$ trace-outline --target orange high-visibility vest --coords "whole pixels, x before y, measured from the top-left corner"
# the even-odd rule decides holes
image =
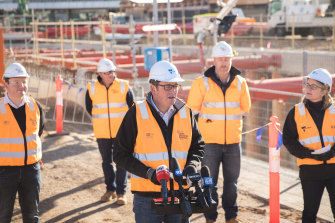
[[[25,104],[26,122],[26,131],[24,136],[15,118],[9,105],[4,103],[4,98],[1,98],[0,103],[0,166],[21,166],[25,165],[25,157],[27,157],[27,165],[36,163],[38,161],[42,158],[42,151],[41,142],[38,134],[40,126],[40,112],[37,104],[33,98],[28,97],[29,102]],[[24,137],[26,140],[27,151],[25,151],[25,142]]]
[[[250,97],[247,84],[244,78],[237,74],[224,95],[221,89],[212,79],[205,76],[199,77],[192,83],[188,100],[188,104],[196,113],[199,112],[199,119],[198,117],[199,128],[205,142],[206,143],[228,144],[239,143],[242,139],[242,129],[243,123],[242,116],[249,112],[251,104]]]
[[[305,147],[311,150],[315,150],[323,148],[321,141],[320,135],[317,127],[307,108],[305,107],[304,103],[300,103],[295,105],[295,120],[299,137],[298,138],[299,142]],[[325,146],[329,145],[333,146],[335,142],[335,107],[333,103],[329,108],[326,109],[322,126],[322,133],[321,131],[323,141]],[[320,161],[313,159],[306,158],[304,159],[297,158],[297,162],[298,166],[303,165],[316,165],[323,164],[323,161]],[[335,163],[335,157],[334,157],[326,161],[328,163]]]
[[[92,117],[93,127],[94,133],[96,138],[115,138],[120,125],[128,109],[126,98],[129,86],[129,82],[121,79],[115,78],[114,82],[108,89],[98,81],[90,83],[89,82],[87,86],[92,103]]]
[[[138,132],[133,156],[139,160],[147,166],[155,169],[161,165],[166,165],[169,169],[169,163],[168,150],[161,130],[146,101],[142,102],[136,103],[136,115]],[[180,165],[181,170],[183,170],[185,166],[189,149],[191,144],[192,136],[192,129],[189,109],[185,104],[174,116],[171,151],[173,157],[177,158]],[[132,174],[131,177],[131,191],[152,192],[161,192],[161,186],[153,184],[151,181]],[[174,189],[178,190],[178,185],[175,181]],[[168,183],[168,188],[170,191],[170,186]]]

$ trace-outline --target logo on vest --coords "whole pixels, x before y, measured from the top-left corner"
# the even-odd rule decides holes
[[[312,128],[310,127],[302,126],[301,128],[305,133],[306,130]]]
[[[3,123],[5,125],[10,125],[10,121],[5,120]]]
[[[184,132],[178,131],[177,132],[178,134],[180,139],[188,139],[188,134],[187,136]]]
[[[32,125],[33,126],[37,126],[37,121],[36,120],[31,118],[30,121]]]
[[[331,125],[331,128],[334,129],[335,129],[335,125]]]
[[[153,137],[153,133],[146,133],[146,137],[151,138]]]

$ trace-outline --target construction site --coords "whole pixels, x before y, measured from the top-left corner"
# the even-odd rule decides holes
[[[209,9],[205,8],[206,1],[170,1],[143,3],[139,1],[119,1],[123,8],[122,12],[108,10],[95,19],[79,20],[57,17],[48,20],[28,8],[29,14],[16,12],[16,22],[22,19],[23,23],[14,24],[11,16],[4,10],[0,18],[0,71],[1,81],[5,68],[13,62],[20,62],[30,75],[27,93],[40,102],[45,113],[46,125],[42,139],[44,168],[42,172],[42,185],[39,205],[41,222],[53,223],[60,222],[135,222],[132,210],[132,196],[129,184],[127,189],[128,205],[118,206],[114,202],[100,203],[98,197],[104,190],[101,160],[92,129],[92,120],[85,107],[85,97],[88,83],[97,79],[97,62],[104,57],[109,58],[117,67],[117,77],[128,80],[134,92],[136,101],[143,101],[149,90],[148,76],[150,68],[156,61],[169,60],[176,66],[184,81],[177,96],[186,102],[192,82],[213,64],[212,47],[219,41],[227,41],[238,54],[232,59],[232,65],[240,70],[248,85],[252,104],[250,113],[243,120],[242,155],[242,165],[239,180],[239,220],[244,223],[257,222],[270,222],[269,210],[269,133],[267,127],[272,116],[278,117],[281,132],[286,116],[293,106],[301,101],[303,94],[303,83],[310,72],[318,68],[328,69],[334,82],[330,93],[334,98],[335,86],[335,1],[306,1],[298,0],[294,2],[309,2],[309,7],[315,6],[314,16],[295,13],[294,9],[288,9],[294,1],[266,1],[255,15],[250,15],[250,10],[237,0],[219,1],[210,1]],[[280,148],[280,221],[284,223],[289,222],[301,222],[303,199],[296,159],[282,144]],[[62,79],[63,133],[56,133],[56,78]],[[328,193],[324,193],[318,214],[317,222],[327,223],[334,222],[329,200]],[[186,4],[182,7],[198,7],[199,11],[178,17],[178,4]],[[277,13],[284,8],[292,12],[285,21],[277,22]],[[17,199],[12,222],[22,222],[19,204]],[[193,214],[189,221],[197,223],[206,222],[202,214]],[[265,126],[261,140],[256,140],[256,131]],[[218,222],[224,222],[224,212],[220,204]],[[245,15],[237,15],[237,8],[243,8]],[[144,11],[150,19],[143,24]],[[218,193],[222,193],[222,178],[220,181]],[[1,84],[1,96],[6,91]]]

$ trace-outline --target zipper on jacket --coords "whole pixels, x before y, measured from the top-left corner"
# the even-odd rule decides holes
[[[223,93],[224,95],[224,100],[225,114],[224,113],[225,119],[224,118],[225,125],[224,129],[225,133],[225,141],[224,145],[226,145],[227,133],[226,134],[227,130],[226,132],[227,128],[226,124],[227,126],[226,115],[226,106],[225,93]]]

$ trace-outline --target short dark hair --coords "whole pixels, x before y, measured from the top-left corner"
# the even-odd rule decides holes
[[[154,80],[155,79],[151,79],[150,78],[149,83],[155,86],[159,86],[158,85],[160,81]]]
[[[4,80],[8,85],[9,83],[9,79],[11,78],[4,78]]]

